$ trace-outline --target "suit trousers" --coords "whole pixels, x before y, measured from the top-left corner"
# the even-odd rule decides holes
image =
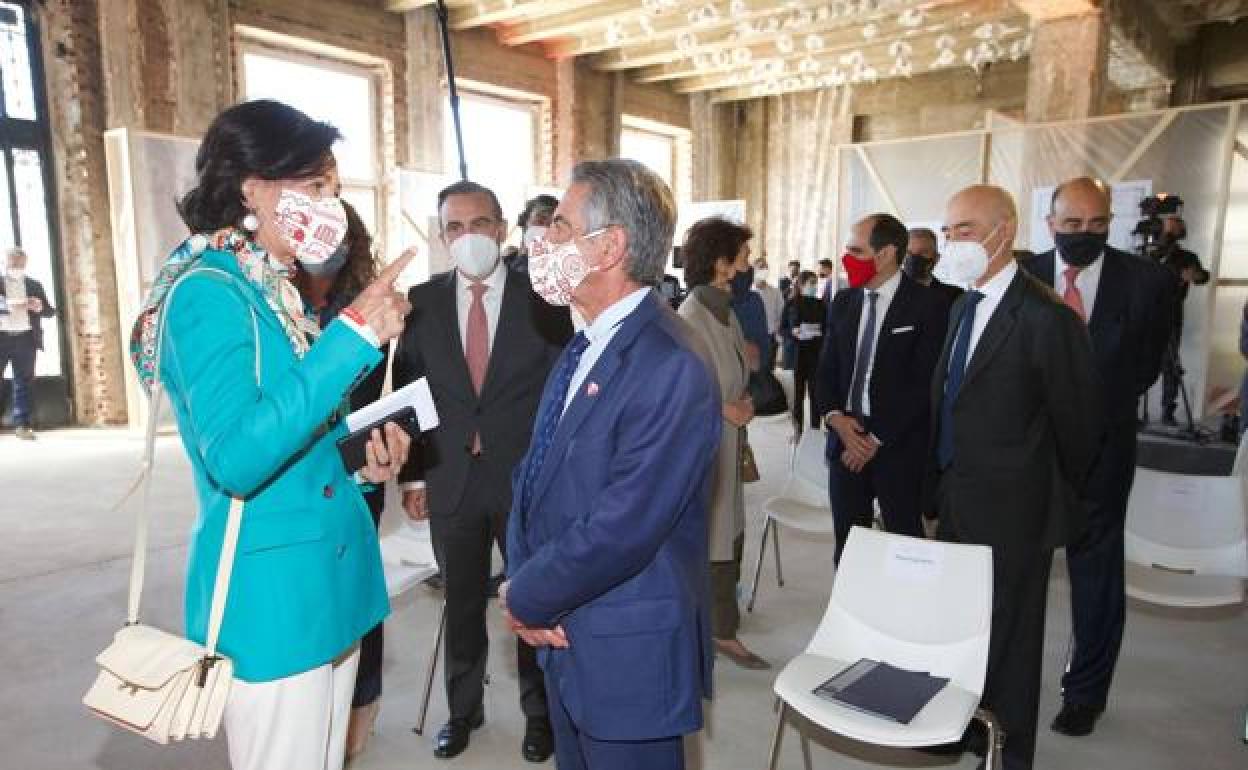
[[[37,350],[33,331],[12,334],[0,331],[0,379],[11,361],[13,374],[12,385],[13,423],[17,427],[28,427],[32,426],[31,411],[32,392],[35,373],[35,361]]]
[[[992,712],[1007,735],[1002,759],[1006,770],[1030,770],[1034,761],[1043,661],[1043,648],[1048,586],[1053,551],[1037,543],[1030,547],[999,545],[956,525],[947,490],[942,486],[939,493],[940,524],[936,538],[948,541],[992,546],[994,575],[991,632],[987,670],[981,705]]]
[[[816,414],[816,379],[818,371],[818,354],[805,351],[799,351],[794,372],[794,402],[792,406],[792,413],[799,432],[804,428],[806,398],[809,397],[810,404],[809,423],[812,428],[818,427],[821,416]]]
[[[1108,432],[1089,479],[1087,495],[1091,503],[1088,524],[1082,536],[1065,550],[1071,587],[1073,641],[1070,660],[1062,681],[1063,700],[1070,703],[1104,708],[1122,643],[1126,614],[1124,566],[1124,528],[1129,494],[1134,478],[1137,442],[1134,423],[1113,426]]]
[[[273,681],[252,683],[235,680],[232,684],[223,720],[226,733],[231,770],[274,770],[278,768],[298,768],[302,770],[339,770],[344,765],[346,736],[352,695],[359,658],[358,650],[353,649],[335,661],[311,670]]]
[[[834,557],[837,564],[852,526],[872,527],[874,515],[873,502],[879,501],[884,526],[889,533],[923,538],[921,523],[922,470],[924,466],[925,449],[921,440],[908,442],[914,446],[881,446],[872,460],[858,473],[854,473],[844,466],[839,456],[829,458],[829,500],[833,514],[837,541]]]
[[[377,700],[382,694],[382,668],[384,653],[384,623],[379,623],[363,637],[360,644],[360,659],[352,703],[353,708],[365,707]],[[383,485],[363,495],[370,510],[375,526],[379,526],[385,503],[385,490]]]
[[[648,741],[606,741],[596,739],[579,729],[565,709],[558,693],[557,665],[546,674],[549,678],[547,690],[550,703],[550,713],[554,737],[556,770],[684,770],[683,737],[677,736]]]
[[[500,510],[498,490],[491,487],[483,470],[483,457],[471,459],[464,495],[457,508],[447,517],[432,516],[430,520],[431,537],[437,560],[444,579],[446,608],[445,681],[451,720],[471,720],[482,712],[488,648],[486,616],[493,544],[497,542],[505,558],[507,510]],[[517,638],[517,662],[521,708],[527,718],[547,718],[546,694],[534,649]]]

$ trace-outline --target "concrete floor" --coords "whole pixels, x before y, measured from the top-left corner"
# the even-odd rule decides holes
[[[92,660],[123,619],[134,506],[112,510],[137,468],[140,441],[123,432],[68,431],[43,434],[31,445],[0,434],[0,656],[5,706],[0,712],[0,767],[21,770],[92,768],[119,770],[224,768],[224,741],[162,748],[110,728],[85,713],[79,699],[95,675]],[[1041,725],[1037,768],[1241,770],[1248,766],[1248,748],[1242,742],[1248,691],[1248,627],[1242,607],[1227,611],[1179,612],[1131,604],[1126,641],[1110,708],[1094,735],[1079,740],[1059,737]],[[444,765],[431,756],[430,740],[447,715],[442,690],[436,688],[425,737],[412,734],[420,687],[436,619],[436,596],[421,586],[397,602],[387,627],[386,692],[375,738],[355,768],[373,770],[421,767],[495,768],[528,766],[517,755],[523,727],[516,702],[514,659],[508,643],[497,643],[491,651],[492,684],[487,689],[487,724],[464,755]],[[787,586],[778,589],[770,565],[766,563],[756,612],[745,616],[741,638],[778,666],[804,647],[825,606],[832,574],[829,543],[786,532],[781,534]],[[716,669],[717,698],[709,709],[708,730],[689,741],[690,766],[719,770],[763,768],[774,722],[770,688],[775,672],[748,672],[725,663]],[[172,629],[179,628],[185,535],[193,517],[186,460],[172,440],[163,440],[155,486],[153,552],[149,565],[145,620]],[[971,768],[973,759],[946,760],[910,752],[877,750],[816,736],[814,766],[846,768],[911,767]],[[1053,568],[1041,719],[1046,725],[1058,706],[1057,681],[1065,656],[1069,629],[1067,584],[1061,559]],[[783,481],[789,429],[759,424],[750,435],[765,479],[747,488],[751,511]],[[753,567],[761,523],[752,512],[747,537],[747,568]],[[780,767],[800,767],[798,744],[789,731]],[[500,619],[491,617],[491,638],[505,640]]]

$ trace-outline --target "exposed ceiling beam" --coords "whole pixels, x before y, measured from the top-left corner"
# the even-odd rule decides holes
[[[462,2],[459,7],[452,9],[450,15],[450,25],[452,29],[461,30],[488,25],[508,23],[555,15],[579,8],[600,4],[597,0],[480,0],[476,2]]]
[[[1100,12],[1103,8],[1104,4],[1103,0],[1015,0],[1015,4],[1021,12],[1025,13],[1037,20],[1047,20]]]
[[[913,7],[937,5],[959,0],[868,0],[877,10],[863,14],[848,9],[859,4],[844,1],[832,2],[813,0],[718,0],[684,5],[674,13],[655,14],[635,13],[614,19],[614,24],[589,29],[574,38],[555,41],[548,47],[553,55],[560,58],[597,53],[619,48],[622,43],[647,41],[656,42],[675,38],[678,45],[686,35],[696,39],[710,37],[748,22],[766,21],[781,28],[787,19],[801,19],[803,24],[827,22],[834,14],[859,22],[879,13],[899,12]],[[668,42],[667,51],[676,47]]]
[[[937,34],[913,41],[914,49],[906,67],[889,49],[889,45],[868,46],[849,53],[825,54],[805,60],[801,66],[780,60],[758,62],[747,68],[688,78],[675,82],[672,87],[679,93],[691,93],[761,87],[773,91],[835,86],[855,82],[872,82],[889,78],[923,74],[944,69],[972,66],[966,57],[966,51],[979,44],[978,40],[961,38],[951,56],[941,60],[936,44]],[[998,40],[999,54],[983,62],[1021,59],[1028,54],[1028,31],[1015,26],[1017,31]]]
[[[634,75],[639,82],[655,82],[741,68],[757,60],[779,58],[789,61],[799,61],[807,57],[845,52],[867,46],[888,46],[895,42],[914,43],[922,39],[934,39],[942,34],[963,35],[968,30],[1001,23],[1026,29],[1029,23],[1026,17],[1020,16],[1007,0],[980,0],[955,8],[943,8],[927,16],[921,26],[900,26],[893,20],[886,24],[881,24],[871,37],[864,36],[861,25],[844,26],[824,31],[811,30],[794,35],[730,47],[718,46],[708,50],[700,46],[682,60],[641,69]]]
[[[417,9],[429,5],[433,5],[436,0],[385,0],[385,10],[392,12],[403,12]],[[456,5],[456,2],[448,2],[448,6]],[[461,0],[460,4],[464,4]]]
[[[882,30],[901,29],[921,29],[950,15],[960,13],[959,8],[970,5],[977,13],[982,5],[985,12],[1000,12],[1010,7],[1008,0],[981,0],[969,3],[965,0],[914,0],[882,6],[876,10],[848,15],[822,16],[816,11],[813,21],[806,24],[794,24],[802,15],[777,9],[773,15],[756,20],[750,29],[741,29],[742,24],[706,31],[695,31],[687,41],[693,45],[683,48],[678,44],[686,41],[678,39],[675,46],[669,38],[639,38],[598,56],[593,63],[598,69],[615,70],[670,63],[700,52],[710,54],[720,51],[787,39],[801,47],[808,35],[840,30],[862,38],[868,25],[875,25],[877,34]],[[585,46],[575,41],[556,45],[558,54],[572,54]],[[909,26],[900,25],[899,20],[904,16]]]
[[[656,25],[661,21],[688,25],[688,9],[682,6],[690,0],[683,0],[671,9],[663,9],[659,14],[647,12],[637,0],[603,0],[543,18],[523,21],[505,28],[499,37],[510,46],[573,36],[598,27],[602,28],[599,38],[610,37],[607,33],[615,25],[644,18],[653,20]]]

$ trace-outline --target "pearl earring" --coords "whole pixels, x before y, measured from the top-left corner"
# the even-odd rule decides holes
[[[259,221],[254,212],[248,212],[242,221],[242,226],[246,231],[254,233],[259,229]]]

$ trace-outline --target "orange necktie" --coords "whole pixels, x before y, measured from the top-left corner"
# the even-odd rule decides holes
[[[486,374],[489,356],[488,321],[484,306],[483,297],[488,287],[483,282],[475,281],[469,285],[472,297],[467,319],[466,332],[465,357],[474,389],[478,396],[481,394]],[[472,447],[472,454],[479,454],[482,447],[479,432],[474,435]]]

